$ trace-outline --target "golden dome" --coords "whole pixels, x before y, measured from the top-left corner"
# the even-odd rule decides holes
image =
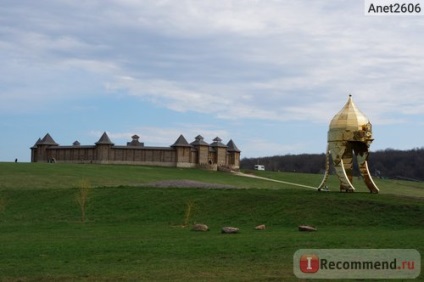
[[[340,112],[337,113],[333,118],[330,123],[330,130],[335,129],[342,129],[352,131],[361,130],[363,125],[369,124],[369,119],[357,108],[352,99],[350,94],[347,102]]]
[[[360,140],[365,141],[365,138],[370,141],[372,137],[371,126],[368,118],[357,108],[352,99],[352,95],[349,95],[349,99],[343,108],[333,118],[330,123],[328,135],[328,141],[345,140],[355,140],[359,141]]]

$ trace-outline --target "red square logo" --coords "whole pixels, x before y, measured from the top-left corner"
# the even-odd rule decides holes
[[[319,269],[319,259],[317,255],[313,255],[305,254],[307,255],[302,255],[300,258],[300,270],[304,273],[316,273]]]

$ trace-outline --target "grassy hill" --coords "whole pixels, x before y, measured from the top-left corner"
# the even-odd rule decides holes
[[[97,280],[149,281],[297,281],[293,274],[293,253],[300,248],[411,248],[423,253],[424,202],[422,196],[424,186],[419,183],[378,181],[382,193],[377,195],[367,193],[358,185],[358,193],[319,193],[313,190],[269,181],[241,177],[226,173],[201,170],[127,166],[71,165],[0,163],[0,280],[9,281]],[[240,189],[176,188],[151,188],[156,182],[166,180],[189,180],[233,186]],[[319,185],[322,175],[290,174],[260,172],[261,176],[312,186]],[[85,223],[81,219],[81,209],[77,202],[78,195],[83,187],[89,187]],[[195,222],[207,224],[211,230],[204,233],[190,231],[190,225]],[[222,226],[235,226],[240,228],[240,234],[224,235],[219,232]],[[302,233],[296,230],[299,224],[315,225],[319,231],[311,233]],[[262,231],[254,230],[257,224],[266,224],[267,229]],[[337,187],[336,179],[331,179],[329,187]]]

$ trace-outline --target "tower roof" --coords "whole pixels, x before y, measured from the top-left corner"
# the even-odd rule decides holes
[[[41,141],[41,138],[38,138],[37,142],[30,148],[33,149],[37,148],[37,145],[39,145]]]
[[[114,143],[112,143],[109,137],[105,131],[100,138],[95,144],[98,145],[114,145]]]
[[[233,141],[234,140],[230,140],[227,144],[227,148],[228,146],[227,150],[230,152],[240,152],[240,151],[237,147]]]
[[[363,125],[369,124],[369,119],[358,109],[354,103],[351,95],[349,95],[348,101],[342,109],[335,115],[331,121],[329,130],[341,130],[339,129],[353,131],[361,130]]]
[[[199,135],[195,137],[195,142],[194,140],[191,144],[190,142],[191,145],[198,146],[202,145],[206,146],[210,145],[208,143],[204,141],[204,138],[200,135]]]
[[[140,142],[139,143],[139,138],[141,138],[137,135],[133,135],[132,137],[132,141],[131,142],[127,142],[127,146],[144,146],[144,143]]]
[[[181,134],[171,147],[191,147],[191,146],[187,141],[183,135]]]
[[[218,137],[217,137],[213,139],[214,142],[210,144],[210,146],[215,147],[228,147],[220,141],[222,141],[222,139]]]
[[[58,145],[53,139],[48,132],[44,137],[44,138],[39,141],[37,141],[36,145],[47,145],[56,146]]]

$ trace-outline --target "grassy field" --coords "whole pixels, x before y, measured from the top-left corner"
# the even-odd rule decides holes
[[[423,197],[424,185],[420,183],[381,180],[377,181],[382,193],[377,195],[366,193],[366,188],[357,185],[358,193],[322,193],[286,184],[248,178],[223,173],[189,169],[119,166],[0,163],[0,281],[7,281],[117,281],[298,281],[293,274],[293,253],[300,248],[412,248],[424,253],[424,202]],[[170,188],[150,188],[149,184],[164,180],[191,180],[235,186],[242,189]],[[317,187],[323,176],[292,173],[259,172],[260,176]],[[85,223],[81,219],[81,209],[77,200],[83,181],[90,184]],[[183,224],[187,221],[207,224],[211,230],[203,233],[193,232]],[[238,226],[242,232],[236,235],[220,235],[221,226]],[[317,225],[318,232],[304,233],[296,231],[299,224]],[[267,229],[262,231],[253,230],[257,224],[266,224]],[[337,181],[330,178],[330,188],[337,187]],[[186,215],[188,204],[192,207],[190,215]]]

